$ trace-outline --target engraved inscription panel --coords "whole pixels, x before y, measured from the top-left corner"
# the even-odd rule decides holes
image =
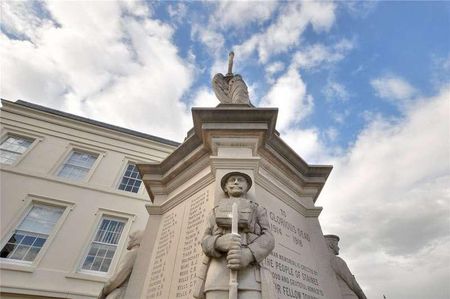
[[[208,193],[203,193],[191,199],[189,203],[186,207],[180,241],[179,242],[179,255],[176,260],[172,286],[171,289],[170,298],[192,298],[192,292],[194,284],[194,279],[197,269],[197,264],[201,261],[201,257],[203,256],[200,244],[204,229],[204,221],[210,208],[207,209],[208,197]]]
[[[274,251],[264,260],[263,264],[271,271],[276,295],[280,298],[315,299],[325,298],[319,271],[316,262],[317,255],[313,252],[311,245],[311,236],[308,230],[307,224],[303,216],[283,203],[279,201],[276,206],[272,204],[266,205],[268,213],[271,230],[275,238],[276,244]]]
[[[183,207],[179,206],[164,215],[158,235],[156,245],[150,266],[151,271],[147,294],[147,298],[168,298],[173,265],[168,257],[176,257],[177,238],[179,234],[179,230],[182,224],[180,220],[183,214]]]
[[[147,298],[192,298],[192,293],[195,274],[197,270],[197,264],[201,261],[202,253],[200,244],[204,229],[204,222],[207,214],[211,207],[212,203],[209,197],[209,192],[205,191],[194,196],[188,199],[171,210],[164,215],[159,230],[155,247],[150,265],[151,272],[147,292]]]

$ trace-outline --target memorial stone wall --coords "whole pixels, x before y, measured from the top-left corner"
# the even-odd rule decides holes
[[[214,199],[209,190],[203,190],[178,205],[163,215],[158,232],[149,268],[151,272],[147,287],[147,298],[192,298],[195,276],[203,256],[200,244],[204,229],[207,216],[214,206]],[[270,270],[273,282],[275,293],[279,299],[299,298],[306,299],[312,299],[331,298],[326,296],[323,287],[327,280],[318,262],[319,256],[315,250],[315,246],[312,242],[313,238],[323,238],[310,231],[310,224],[306,217],[276,198],[266,195],[253,199],[267,209],[271,232],[275,236],[276,245],[274,251],[263,261],[262,265]]]

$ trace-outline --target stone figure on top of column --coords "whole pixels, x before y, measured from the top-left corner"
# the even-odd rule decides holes
[[[228,198],[219,203],[213,210],[207,219],[207,226],[201,243],[203,252],[206,256],[201,270],[197,275],[196,290],[194,294],[194,298],[219,299],[233,298],[228,295],[233,291],[230,287],[232,272],[237,270],[237,283],[236,298],[247,299],[273,298],[273,286],[270,273],[267,269],[261,268],[260,264],[270,253],[274,249],[275,241],[269,227],[269,222],[266,209],[254,202],[247,199],[246,194],[252,184],[252,180],[248,175],[238,172],[230,172],[221,179],[221,186]]]
[[[217,73],[212,80],[212,86],[216,96],[222,104],[244,104],[251,105],[250,103],[247,85],[239,74],[233,74],[232,69],[233,66],[234,52],[229,52],[228,68],[228,72],[225,76],[221,73]]]
[[[345,261],[341,258],[337,256],[339,253],[339,249],[338,243],[340,239],[335,235],[324,235],[325,240],[326,240],[331,257],[330,263],[332,267],[335,272],[338,283],[341,293],[343,299],[367,299],[361,288],[352,274]]]
[[[142,235],[142,231],[136,231],[129,234],[129,241],[127,245],[127,251],[124,256],[120,263],[118,268],[111,278],[106,282],[97,299],[117,299],[124,298],[130,275],[131,275],[137,254],[137,252],[140,246]]]

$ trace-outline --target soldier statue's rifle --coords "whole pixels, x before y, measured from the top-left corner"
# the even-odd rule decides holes
[[[234,270],[230,269],[229,291],[229,299],[237,299],[238,297],[238,270]],[[232,219],[231,233],[235,235],[239,235],[238,230],[239,213],[238,212],[238,205],[236,202],[232,204]]]

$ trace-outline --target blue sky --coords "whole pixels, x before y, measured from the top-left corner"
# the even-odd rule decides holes
[[[226,73],[228,51],[235,50],[235,72],[241,74],[249,87],[251,102],[259,107],[273,106],[279,108],[277,128],[286,142],[309,163],[334,164],[334,169],[317,203],[325,208],[320,218],[324,233],[334,233],[341,236],[342,253],[370,298],[437,298],[448,298],[450,294],[449,280],[450,174],[450,3],[442,1],[350,2],[229,2],[124,2],[120,1],[90,2],[17,2],[3,1],[1,29],[1,97],[11,100],[20,99],[181,142],[192,124],[190,108],[194,106],[216,106],[218,102],[210,87],[211,77],[218,72]]]

